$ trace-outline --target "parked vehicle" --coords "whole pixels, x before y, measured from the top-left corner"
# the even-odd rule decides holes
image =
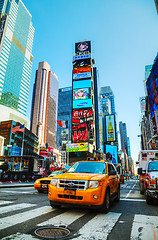
[[[116,199],[118,202],[120,198],[120,184],[119,177],[115,168],[113,164],[103,161],[80,161],[82,162],[77,162],[73,164],[70,168],[65,174],[57,175],[51,179],[51,183],[49,185],[48,197],[50,201],[50,205],[54,208],[57,208],[64,204],[90,207],[93,208],[99,208],[105,213],[109,211],[110,204],[111,200]]]
[[[145,194],[147,204],[152,204],[154,198],[158,199],[158,151],[156,150],[144,150],[139,152],[139,164],[138,173],[140,176],[140,181],[139,183],[140,187],[140,192],[141,194]]]

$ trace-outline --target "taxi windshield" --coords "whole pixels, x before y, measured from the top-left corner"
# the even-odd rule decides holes
[[[154,171],[158,171],[158,161],[153,162],[155,161],[151,162],[150,161],[148,168],[149,173],[150,172]]]
[[[71,166],[69,170],[66,172],[71,173],[89,173],[104,174],[106,173],[106,164],[103,162],[76,162],[75,164]]]

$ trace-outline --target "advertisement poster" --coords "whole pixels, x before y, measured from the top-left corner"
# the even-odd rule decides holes
[[[75,43],[75,53],[78,54],[91,53],[91,42],[89,41],[83,41],[85,42],[81,42]]]
[[[73,79],[75,80],[80,79],[91,78],[91,72],[83,72],[85,73],[81,73],[73,74]]]
[[[73,81],[73,89],[82,88],[88,87],[91,88],[92,86],[92,84],[91,79],[86,79],[88,80],[83,80]]]
[[[107,160],[111,160],[109,161],[115,165],[119,164],[118,163],[117,147],[118,146],[112,145],[106,145],[106,156]]]
[[[143,97],[138,98],[140,99],[141,114],[142,113],[144,113],[146,109],[146,103],[145,96]]]
[[[75,60],[73,63],[73,74],[87,72],[91,72],[91,60],[90,58],[88,59],[83,59]]]
[[[91,108],[92,106],[92,99],[84,99],[86,100],[82,99],[84,100],[77,100],[73,101],[73,107],[74,109],[81,108]]]
[[[71,152],[84,151],[88,151],[88,144],[86,141],[85,143],[81,143],[69,144],[70,145],[66,144],[66,152]]]
[[[93,127],[93,113],[92,109],[88,110],[90,109],[85,110],[81,109],[83,110],[73,110],[72,115],[72,142],[78,142],[89,141],[93,141],[94,136]]]
[[[82,88],[80,89],[74,89],[73,92],[73,100],[77,100],[86,99],[90,98],[90,93],[89,88]]]
[[[107,115],[106,118],[106,142],[112,142],[116,141],[116,137],[115,122],[115,116],[113,115]]]

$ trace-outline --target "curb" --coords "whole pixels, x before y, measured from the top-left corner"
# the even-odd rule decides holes
[[[8,183],[0,183],[0,188],[11,188],[24,187],[30,187],[34,186],[34,183],[22,184],[24,183],[12,183],[6,184]]]

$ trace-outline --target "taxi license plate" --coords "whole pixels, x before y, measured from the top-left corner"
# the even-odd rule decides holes
[[[64,194],[69,195],[75,195],[76,194],[75,191],[70,190],[66,190],[65,189]]]
[[[41,185],[42,188],[47,188],[47,185]]]

